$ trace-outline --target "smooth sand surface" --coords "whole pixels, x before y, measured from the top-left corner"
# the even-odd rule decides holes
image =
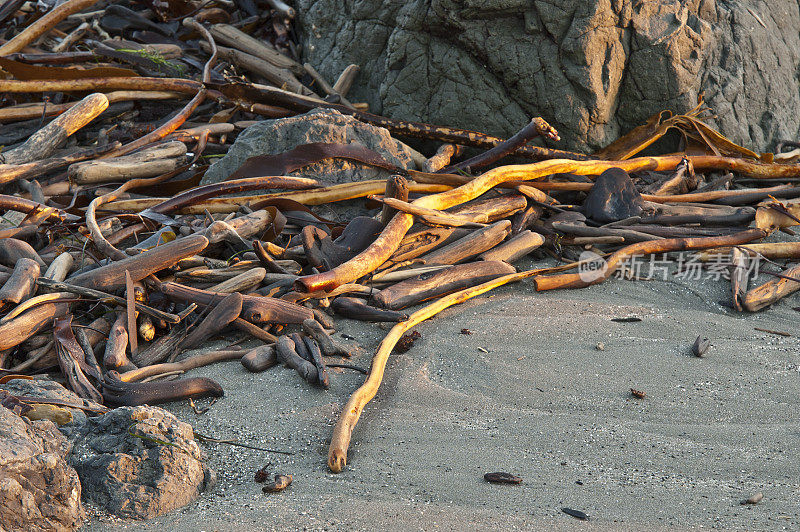
[[[800,346],[796,295],[759,314],[738,314],[717,303],[729,298],[726,281],[612,281],[582,290],[536,293],[529,281],[507,286],[448,310],[417,327],[423,337],[405,354],[391,356],[381,391],[367,407],[353,435],[347,470],[334,476],[326,468],[327,444],[339,410],[364,378],[358,372],[333,370],[330,391],[308,387],[292,370],[277,367],[260,374],[249,374],[236,362],[191,371],[219,380],[227,394],[202,416],[180,403],[168,408],[202,433],[296,453],[286,456],[220,445],[206,446],[210,465],[219,474],[216,486],[194,503],[167,516],[140,523],[95,516],[85,530],[461,530],[680,530],[706,528],[733,530],[797,530],[800,525]],[[341,331],[354,336],[364,350],[352,363],[366,367],[385,330],[375,325],[336,319]],[[252,474],[270,461],[274,472],[293,474],[295,483],[283,494],[263,495]],[[492,485],[483,481],[484,472],[507,471],[525,479],[521,485]],[[689,349],[699,333],[709,337],[713,345],[704,358],[693,357]],[[587,523],[561,513],[562,506],[581,510],[591,517]],[[765,497],[759,504],[742,506],[739,501],[761,491]],[[790,332],[789,338],[754,330],[754,326]],[[611,318],[637,316],[641,322],[616,323]],[[642,401],[631,397],[631,387],[647,393]]]

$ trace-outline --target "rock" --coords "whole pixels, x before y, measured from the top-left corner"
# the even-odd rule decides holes
[[[607,223],[624,219],[642,214],[644,202],[627,172],[618,168],[610,168],[601,174],[588,194],[583,206],[583,211],[587,217],[601,223]]]
[[[81,486],[77,473],[65,460],[71,446],[52,421],[44,420],[31,422],[0,405],[0,529],[15,531],[75,530],[81,526],[85,519],[85,513],[81,503]]]
[[[694,107],[701,90],[717,116],[714,124],[735,142],[763,150],[781,138],[796,138],[800,126],[798,80],[800,69],[800,9],[794,0],[778,0],[756,4],[739,0],[708,0],[632,2],[628,0],[487,0],[411,0],[404,2],[363,1],[347,3],[347,10],[334,0],[298,0],[296,6],[304,56],[327,80],[334,81],[350,62],[362,68],[347,99],[368,102],[372,111],[392,117],[480,130],[507,137],[528,123],[532,116],[541,116],[558,129],[564,141],[557,147],[591,150],[607,144],[662,109],[684,112]]]
[[[330,109],[315,109],[305,114],[287,118],[264,121],[249,127],[240,134],[225,156],[213,164],[204,175],[201,184],[213,183],[222,181],[239,168],[250,157],[267,154],[279,154],[290,150],[299,145],[318,142],[331,143],[359,144],[378,153],[391,164],[407,169],[416,169],[411,148],[393,138],[386,129],[363,123],[351,117]],[[288,175],[315,178],[329,184],[375,179],[385,179],[390,175],[389,171],[366,166],[346,159],[328,159],[305,167]]]
[[[126,518],[147,519],[161,515],[188,504],[213,482],[214,473],[205,466],[203,453],[194,439],[192,427],[178,420],[170,413],[159,407],[120,407],[99,417],[91,418],[81,427],[75,437],[71,461],[81,478],[86,499],[115,515]]]
[[[105,407],[92,401],[84,399],[60,384],[48,379],[35,379],[31,380],[16,379],[3,383],[3,388],[11,394],[59,400],[100,410]],[[73,434],[74,430],[85,422],[88,416],[82,409],[66,408],[72,415],[72,422],[60,426],[59,430],[68,438]]]

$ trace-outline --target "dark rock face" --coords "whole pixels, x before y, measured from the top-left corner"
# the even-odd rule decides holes
[[[192,501],[213,482],[213,473],[203,463],[203,454],[194,438],[191,426],[178,420],[170,413],[155,407],[121,407],[95,418],[89,418],[77,431],[70,461],[80,476],[86,498],[111,513],[126,518],[149,519],[181,507]]]
[[[304,57],[331,81],[351,62],[362,68],[348,99],[368,102],[374,111],[396,118],[427,121],[508,136],[525,125],[532,116],[542,116],[559,130],[564,141],[558,147],[589,150],[603,146],[662,109],[684,112],[695,106],[700,91],[717,115],[716,126],[734,141],[763,151],[782,138],[796,138],[800,124],[800,93],[797,89],[800,78],[800,5],[792,0],[755,3],[741,0],[660,0],[635,2],[628,0],[360,0],[299,0],[296,5],[304,40]]]
[[[583,210],[587,217],[602,223],[608,223],[639,215],[642,213],[644,202],[627,172],[619,168],[610,168],[601,174],[590,191],[583,205]]]
[[[0,530],[22,531],[77,530],[86,518],[81,502],[81,486],[76,471],[65,461],[71,446],[52,421],[44,420],[31,422],[0,405]]]

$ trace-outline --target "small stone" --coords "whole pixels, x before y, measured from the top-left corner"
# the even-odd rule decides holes
[[[759,503],[763,498],[763,494],[762,492],[758,492],[747,499],[740,501],[740,504],[745,505],[749,504],[752,505]]]
[[[708,350],[710,346],[710,342],[709,339],[704,337],[700,334],[695,341],[692,347],[692,353],[697,357],[702,357]]]
[[[566,514],[581,520],[588,520],[589,518],[587,514],[579,510],[575,510],[570,508],[565,507],[560,510]]]
[[[595,345],[595,349],[599,351],[603,351],[605,350],[605,346],[604,343],[600,342],[599,342]]]

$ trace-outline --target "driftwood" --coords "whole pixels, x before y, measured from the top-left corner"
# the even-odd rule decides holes
[[[129,343],[128,337],[129,333],[126,327],[127,319],[127,314],[122,312],[118,312],[117,317],[110,330],[103,358],[103,365],[108,369],[120,369],[127,371],[136,368],[127,356],[127,347]],[[136,331],[131,331],[131,334],[136,334]]]
[[[598,175],[610,168],[619,168],[628,172],[647,170],[662,171],[674,169],[683,158],[679,156],[643,157],[621,161],[582,161],[552,160],[526,165],[500,167],[489,171],[466,184],[447,192],[422,197],[412,202],[416,205],[442,210],[468,201],[496,186],[509,181],[538,179],[556,173],[574,173],[580,175]],[[389,258],[413,223],[413,216],[401,213],[396,215],[370,247],[349,261],[330,271],[302,277],[296,281],[295,286],[299,291],[313,292],[319,290],[329,290],[344,283],[351,282],[374,270]],[[710,156],[693,156],[689,157],[696,170],[731,170],[759,178],[800,176],[800,168],[792,165],[771,165],[724,157]]]
[[[151,274],[173,265],[183,258],[195,255],[204,249],[208,245],[208,241],[203,235],[193,235],[178,239],[132,257],[127,258],[73,277],[69,278],[70,284],[100,290],[113,290],[125,285],[125,272],[128,271],[134,281],[139,281]]]
[[[135,365],[142,368],[164,361],[177,352],[178,347],[186,335],[184,327],[173,327],[169,333],[163,335],[152,343],[146,348],[141,350],[134,356],[132,356],[132,360]]]
[[[279,299],[247,295],[243,295],[242,317],[248,321],[256,323],[300,323],[304,320],[312,317],[313,313],[307,308]],[[159,290],[167,296],[178,301],[193,302],[201,306],[213,305],[228,295],[189,287],[172,282],[160,283]]]
[[[424,223],[435,225],[441,225],[457,227],[483,227],[488,220],[488,216],[483,213],[471,213],[463,215],[454,214],[427,208],[417,206],[395,198],[387,197],[369,196],[370,199],[383,203],[385,208],[391,208],[394,212],[398,211],[414,215]]]
[[[203,353],[186,358],[178,362],[159,364],[155,364],[126,372],[119,375],[119,380],[126,382],[133,382],[164,374],[176,372],[184,372],[189,370],[219,362],[231,360],[238,360],[243,357],[246,351],[242,350],[222,350]]]
[[[272,47],[232,26],[225,24],[216,24],[210,28],[211,35],[218,41],[259,58],[278,68],[291,71],[294,74],[303,75],[305,72],[302,66],[288,57],[278,52]]]
[[[614,236],[624,238],[624,242],[643,242],[660,239],[661,237],[630,229],[625,229],[614,227],[596,227],[588,226],[582,223],[566,222],[557,221],[551,224],[554,230],[576,236],[593,237],[601,237]]]
[[[459,240],[421,257],[425,264],[431,265],[440,264],[455,264],[476,256],[492,248],[505,239],[510,232],[511,222],[507,220],[501,220],[483,229],[477,230]]]
[[[0,154],[0,163],[7,164],[19,164],[45,158],[54,152],[68,137],[91,121],[108,107],[108,101],[104,94],[90,94],[80,103],[74,106],[35,133],[22,145]]]
[[[4,324],[8,322],[32,308],[48,302],[56,302],[62,300],[74,299],[74,297],[71,293],[65,292],[43,294],[29,298],[19,304],[5,314],[0,320],[0,324]]]
[[[360,69],[359,65],[353,64],[349,64],[342,72],[337,79],[333,86],[335,92],[343,97],[347,95]]]
[[[84,372],[87,367],[84,353],[75,338],[71,328],[71,318],[57,319],[54,326],[56,351],[59,365],[68,382],[71,389],[82,398],[101,403],[103,398],[100,393],[89,380]]]
[[[731,286],[733,303],[735,310],[742,311],[742,302],[748,290],[748,282],[750,258],[748,254],[739,248],[732,248],[730,255],[731,261]]]
[[[551,276],[544,276],[536,277],[534,281],[537,291],[549,290],[561,288],[580,288],[603,282],[612,275],[625,259],[633,255],[646,255],[664,253],[674,251],[698,250],[727,245],[734,245],[745,244],[749,242],[766,236],[765,232],[759,229],[751,229],[727,236],[713,237],[663,239],[637,243],[629,245],[612,254],[607,261],[607,268],[592,279],[585,275],[577,273],[568,273]]]
[[[759,255],[772,260],[783,259],[800,259],[800,242],[775,242],[773,243],[759,243],[737,246],[737,248],[752,257],[759,256]],[[712,248],[697,254],[700,261],[710,260],[718,256],[730,253],[733,248],[727,247]]]
[[[217,48],[221,59],[227,60],[243,69],[263,77],[269,82],[285,88],[290,91],[305,94],[313,94],[300,83],[290,70],[283,68],[277,67],[269,63],[254,55],[233,48],[221,47]],[[201,44],[202,49],[209,50],[207,45]]]
[[[69,311],[69,303],[54,303],[50,302],[34,307],[4,324],[0,325],[0,350],[12,348],[26,340],[38,332],[51,325],[54,320],[65,316]]]
[[[46,279],[53,281],[60,282],[65,280],[71,269],[74,262],[73,256],[69,253],[64,252],[58,255],[49,265],[43,276]]]
[[[161,175],[175,170],[186,163],[186,145],[182,142],[172,141],[125,156],[95,161],[88,161],[72,164],[68,170],[70,181],[76,184],[104,183],[122,181],[135,178],[146,178]]]
[[[294,341],[286,335],[279,337],[275,347],[277,352],[277,356],[279,361],[296,370],[299,375],[306,381],[313,384],[318,383],[318,372],[315,365],[301,357],[296,351],[296,346]]]
[[[238,274],[210,288],[210,290],[221,293],[242,292],[249,291],[260,285],[265,278],[266,274],[266,269],[262,268],[255,268]]]
[[[36,261],[26,258],[21,258],[17,262],[11,277],[5,282],[0,290],[0,307],[10,304],[17,304],[28,298],[34,293],[36,286],[36,280],[40,274],[40,266]]]
[[[404,177],[397,175],[393,175],[388,178],[386,182],[385,198],[390,198],[406,202],[408,201],[409,189],[408,181]],[[397,211],[388,205],[384,205],[382,209],[380,219],[383,226],[387,225]]]
[[[341,356],[349,358],[353,355],[350,349],[336,342],[325,330],[322,325],[315,319],[308,319],[303,322],[302,327],[304,333],[315,340],[320,348],[323,355],[330,356]]]
[[[84,359],[86,365],[87,373],[99,382],[102,380],[103,371],[94,353],[94,347],[88,334],[84,328],[77,328],[73,330],[75,338],[83,353]]]
[[[501,276],[514,273],[515,269],[507,263],[499,261],[481,261],[472,263],[463,264],[428,273],[424,273],[384,289],[375,296],[375,300],[380,306],[393,310],[398,310],[421,303],[421,302],[486,282]]]
[[[329,376],[324,362],[322,357],[322,353],[320,347],[314,339],[304,336],[303,335],[302,339],[308,352],[310,353],[312,363],[313,363],[317,370],[318,376],[318,383],[325,389],[329,388]]]
[[[336,313],[344,317],[361,321],[378,322],[397,322],[404,321],[408,316],[404,313],[377,308],[366,304],[359,298],[341,296],[334,299],[331,306]]]
[[[191,398],[197,398],[209,396],[222,397],[224,392],[220,385],[211,379],[199,377],[170,381],[149,382],[145,383],[122,381],[117,371],[108,371],[102,386],[103,398],[106,404],[117,406],[137,406],[147,404],[151,405]]]
[[[486,166],[500,159],[506,155],[514,151],[538,135],[544,136],[556,141],[560,140],[559,136],[555,130],[547,122],[540,118],[536,117],[522,129],[510,138],[481,154],[441,170],[443,173],[451,173],[465,169],[473,169]]]
[[[181,350],[190,349],[197,346],[212,336],[218,333],[239,317],[242,311],[243,299],[242,295],[238,293],[233,293],[220,300],[202,321],[202,322],[193,329],[180,345]]]
[[[438,227],[434,228],[421,228],[418,230],[409,232],[403,239],[395,252],[387,262],[392,263],[399,263],[416,258],[432,250],[468,235],[471,231],[464,229],[457,229],[453,227]]]
[[[60,22],[72,14],[77,13],[97,3],[97,0],[69,0],[52,9],[45,15],[39,19],[9,41],[0,46],[0,57],[8,55],[21,50],[46,33]]]
[[[289,199],[305,205],[320,205],[328,203],[364,197],[385,192],[385,180],[371,180],[358,182],[346,183],[317,188],[312,191],[301,190],[292,192],[281,192],[266,194],[228,197],[211,199],[202,199],[190,204],[178,207],[174,211],[186,214],[202,214],[206,211],[213,213],[225,213],[236,212],[242,206],[254,206],[264,201],[278,198]],[[141,199],[121,200],[109,204],[104,208],[109,209],[138,212],[166,202],[167,198],[145,198]],[[439,192],[450,190],[452,186],[433,184],[409,183],[409,192],[428,193]],[[284,188],[277,186],[265,186],[253,186],[254,189],[267,188]],[[296,188],[310,188],[306,186]]]
[[[241,331],[249,334],[255,338],[268,343],[274,343],[277,341],[277,337],[244,319],[240,318],[236,318],[232,323],[232,325]]]
[[[241,359],[242,364],[249,372],[261,372],[278,364],[278,360],[276,350],[273,345],[264,345],[256,348],[246,353]]]
[[[505,242],[483,253],[479,257],[480,260],[489,261],[503,261],[512,263],[527,255],[544,244],[545,240],[543,236],[537,233],[526,230],[517,234]]]
[[[742,299],[742,305],[747,311],[754,312],[760,310],[797,291],[800,290],[800,264],[799,264],[783,271],[780,276],[748,291]]]
[[[68,165],[77,162],[96,157],[113,150],[121,146],[120,142],[114,142],[107,145],[93,148],[78,150],[64,156],[38,160],[32,162],[21,164],[0,164],[0,184],[4,184],[36,176]]]
[[[123,298],[107,293],[62,282],[52,281],[43,277],[37,280],[37,284],[48,288],[99,299],[102,301],[110,301],[122,305],[126,305],[127,301]],[[180,316],[150,307],[136,300],[135,306],[138,311],[172,324],[181,322]]]
[[[488,222],[494,222],[508,217],[527,207],[527,201],[524,196],[516,194],[503,194],[503,195],[467,203],[451,208],[448,212],[458,215],[469,215],[475,213],[481,213],[486,215]]]
[[[0,239],[0,264],[14,268],[20,259],[25,258],[33,260],[41,267],[47,266],[43,260],[30,244],[21,240],[10,238]]]

